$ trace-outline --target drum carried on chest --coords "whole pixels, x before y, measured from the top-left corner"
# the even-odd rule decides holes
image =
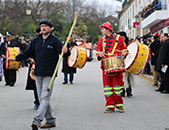
[[[5,56],[7,57],[5,61],[5,62],[6,69],[19,69],[21,64],[21,62],[13,61],[8,61],[9,56],[10,57],[14,57],[13,58],[17,56],[17,55],[21,53],[20,50],[20,48],[18,47],[7,47],[5,51]]]
[[[150,59],[150,56],[151,52],[148,46],[142,44],[137,42],[133,42],[131,43],[130,43],[127,47],[129,51],[129,53],[125,60],[126,71],[134,74],[138,75],[144,70],[148,63]]]
[[[114,55],[108,56],[110,55],[105,55],[104,59],[103,60],[104,70],[106,75],[111,76],[115,75],[116,73],[120,73],[125,72],[125,66],[123,57],[121,55],[117,56],[119,55]]]
[[[68,57],[67,62],[69,67],[78,68],[83,68],[86,63],[87,59],[87,53],[86,49],[79,47],[75,46],[73,47],[72,47],[70,51],[71,51],[71,55]]]

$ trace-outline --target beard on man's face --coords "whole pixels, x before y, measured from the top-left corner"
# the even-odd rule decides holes
[[[42,32],[43,35],[47,35],[51,32],[43,32],[45,33]]]

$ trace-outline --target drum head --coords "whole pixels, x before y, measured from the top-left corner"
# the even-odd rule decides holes
[[[10,57],[10,53],[9,48],[6,48],[5,53],[5,57],[6,55],[7,59],[5,59],[5,64],[7,70],[9,67],[8,57]]]
[[[125,58],[125,66],[126,70],[130,68],[134,62],[137,57],[138,54],[137,54],[139,47],[137,42],[134,42],[130,43],[127,47],[127,48],[129,52],[128,56]]]
[[[74,46],[71,50],[71,54],[68,58],[68,65],[71,67],[75,65],[77,61],[78,50],[76,46]]]

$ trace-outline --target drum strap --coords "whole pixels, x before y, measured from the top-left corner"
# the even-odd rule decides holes
[[[106,38],[104,36],[103,38],[103,52],[105,52],[106,42]]]
[[[116,41],[113,49],[111,53],[108,53],[108,55],[113,55],[117,46],[120,35],[117,35],[116,37]],[[106,42],[106,40],[103,36],[103,52],[105,52]]]

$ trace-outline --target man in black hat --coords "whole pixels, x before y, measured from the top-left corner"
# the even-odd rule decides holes
[[[34,80],[31,76],[32,66],[34,66],[35,62],[35,60],[34,62],[35,57],[31,58],[29,58],[28,63],[29,61],[29,66],[27,80],[26,88],[24,89],[29,90],[33,90],[34,92],[34,100],[35,98],[34,102],[35,106],[34,105],[34,110],[37,110],[38,109],[40,104],[39,101],[36,87],[35,78]],[[39,26],[36,30],[37,37],[39,34],[41,34],[41,31]]]
[[[131,89],[132,82],[131,84],[133,77],[133,75],[131,73],[127,72],[125,72],[124,75],[125,79],[124,77],[125,80],[123,81],[127,82],[128,88],[127,86],[125,90],[125,87],[123,90],[122,97],[125,97],[125,92],[127,92],[127,96],[130,97],[134,95],[130,92],[132,92],[132,87]],[[118,33],[118,34],[122,36],[124,41],[127,46],[129,42],[129,40],[127,36],[126,32],[122,31]]]
[[[40,27],[36,29],[36,33],[37,35],[41,34],[41,32]]]
[[[63,64],[62,71],[64,74],[64,80],[63,84],[67,84],[68,83],[68,79],[67,75],[69,74],[69,78],[70,84],[73,84],[74,74],[75,72],[76,74],[76,68],[70,67],[68,65],[67,58],[63,58]],[[68,49],[69,49],[74,46],[78,46],[77,45],[76,43],[72,41],[72,37],[73,39],[72,35],[71,35],[68,45],[67,44]],[[67,33],[66,38],[68,38],[68,34]]]
[[[6,37],[6,41],[1,44],[1,57],[3,58],[4,62],[3,66],[4,72],[5,82],[6,82],[5,86],[10,85],[12,87],[13,87],[16,81],[16,69],[6,69],[5,64],[6,55],[5,57],[5,51],[7,47],[17,47],[21,48],[21,46],[17,41],[12,38],[12,34],[11,33],[7,33]]]
[[[51,33],[53,25],[49,21],[45,20],[40,22],[41,28],[41,34],[36,37],[30,44],[23,53],[19,55],[14,58],[8,58],[11,60],[21,61],[22,60],[31,57],[35,56],[35,69],[34,73],[36,76],[36,84],[38,96],[40,104],[36,114],[35,113],[34,119],[31,126],[33,130],[38,130],[39,127],[44,128],[46,128],[55,127],[56,123],[56,119],[52,111],[51,105],[50,104],[50,100],[53,88],[53,83],[49,92],[48,90],[48,86],[50,82],[57,63],[59,59],[59,55],[62,51],[64,53],[64,57],[68,57],[70,55],[70,51],[65,47],[62,44],[61,40],[57,37]],[[46,123],[42,126],[41,123],[44,118],[46,118]]]

